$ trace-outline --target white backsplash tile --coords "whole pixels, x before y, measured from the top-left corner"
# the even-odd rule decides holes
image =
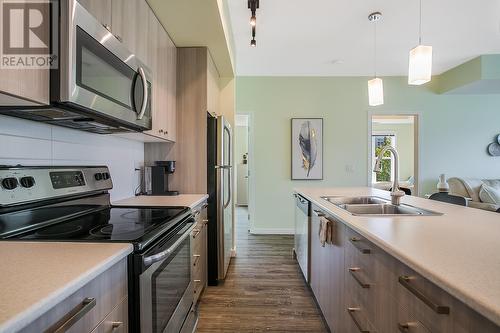
[[[112,136],[94,134],[5,116],[0,116],[0,164],[45,165],[104,165],[109,166],[115,188],[111,191],[112,201],[133,196],[135,188],[139,185],[140,181],[139,173],[133,169],[144,166],[144,143]]]

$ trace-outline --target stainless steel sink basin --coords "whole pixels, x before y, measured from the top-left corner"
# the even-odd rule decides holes
[[[326,200],[336,205],[352,204],[354,205],[381,204],[389,203],[387,202],[389,201],[382,198],[371,196],[349,197],[324,196],[323,195],[322,199]]]
[[[355,216],[432,216],[441,215],[443,214],[404,204],[398,205],[394,205],[385,199],[377,197],[366,196],[364,197],[321,197],[324,199],[345,210]]]

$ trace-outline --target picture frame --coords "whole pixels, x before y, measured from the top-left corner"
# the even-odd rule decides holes
[[[291,180],[323,180],[323,118],[291,118]]]

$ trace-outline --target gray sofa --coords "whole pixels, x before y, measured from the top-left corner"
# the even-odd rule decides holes
[[[466,178],[462,178],[454,177],[447,180],[450,188],[449,194],[454,195],[462,196],[469,199],[468,205],[469,207],[481,209],[491,211],[500,211],[500,204],[485,203],[481,201],[479,194],[483,183],[492,187],[500,189],[500,179],[489,180],[485,180]]]

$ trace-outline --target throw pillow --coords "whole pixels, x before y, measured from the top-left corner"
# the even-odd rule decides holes
[[[496,188],[483,184],[480,190],[480,191],[479,195],[482,202],[487,203],[500,205],[500,188]]]

